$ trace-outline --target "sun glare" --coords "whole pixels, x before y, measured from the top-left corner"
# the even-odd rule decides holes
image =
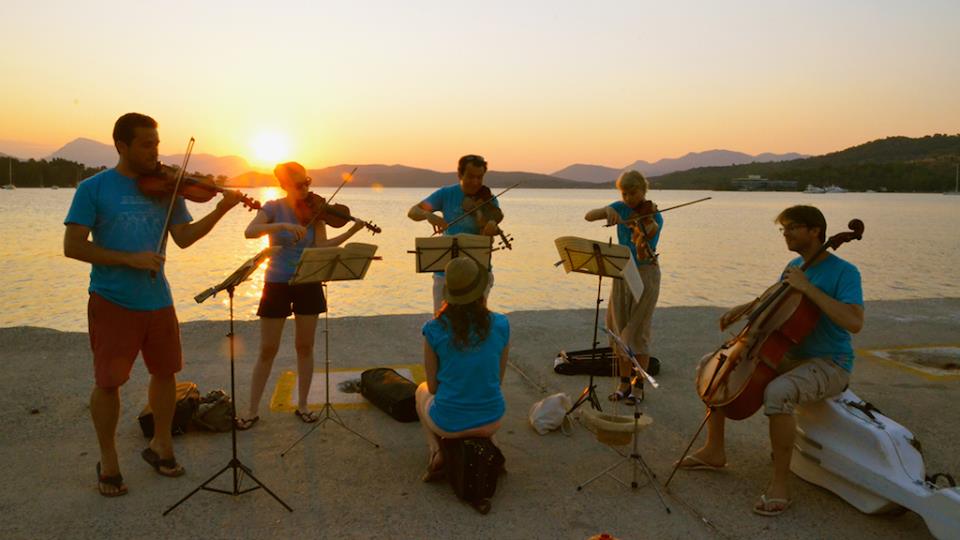
[[[270,165],[289,159],[290,147],[288,139],[285,135],[275,132],[261,132],[251,139],[250,146],[253,150],[255,159],[263,164]]]

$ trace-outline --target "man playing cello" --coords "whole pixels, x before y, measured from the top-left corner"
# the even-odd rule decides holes
[[[753,508],[754,513],[769,516],[779,515],[791,505],[789,485],[791,459],[796,427],[793,412],[797,405],[823,399],[840,393],[847,386],[854,358],[850,335],[861,331],[864,321],[864,313],[860,272],[854,265],[824,250],[820,252],[826,238],[826,222],[822,213],[813,206],[793,206],[782,211],[776,219],[785,240],[787,249],[801,255],[788,263],[781,277],[792,288],[803,294],[819,308],[821,314],[812,332],[796,346],[789,350],[778,366],[779,375],[767,385],[763,398],[764,414],[768,416],[773,463],[772,480]],[[720,469],[726,465],[724,434],[726,417],[721,408],[715,408],[707,420],[708,433],[705,445],[679,462],[679,469],[700,470]],[[721,317],[720,326],[724,329],[753,307],[752,303],[735,307]],[[815,256],[805,273],[799,266]]]

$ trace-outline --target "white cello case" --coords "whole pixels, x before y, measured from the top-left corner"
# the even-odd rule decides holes
[[[943,539],[960,539],[960,487],[942,488],[926,480],[923,458],[913,434],[903,426],[872,409],[847,388],[841,395],[796,407],[797,433],[790,469],[804,480],[832,491],[862,512],[869,514],[888,512],[904,507],[921,515],[933,536]]]

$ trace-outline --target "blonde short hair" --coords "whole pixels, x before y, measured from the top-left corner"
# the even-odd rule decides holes
[[[643,174],[635,170],[631,170],[621,173],[616,182],[616,187],[622,192],[632,191],[638,189],[642,190],[645,194],[649,189],[649,183]]]
[[[288,185],[292,180],[295,175],[299,173],[302,176],[306,177],[306,169],[299,163],[291,161],[289,162],[279,164],[274,168],[273,172],[276,178],[280,181],[282,185]]]

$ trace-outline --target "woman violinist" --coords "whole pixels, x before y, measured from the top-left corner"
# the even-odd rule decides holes
[[[790,349],[777,366],[777,374],[762,392],[764,413],[768,417],[773,463],[773,475],[768,487],[753,507],[753,512],[767,516],[779,515],[791,505],[789,485],[791,459],[796,427],[793,412],[797,405],[823,399],[841,393],[848,383],[854,357],[850,335],[859,332],[864,324],[864,314],[860,273],[854,265],[823,249],[827,225],[822,213],[813,206],[793,206],[782,211],[776,218],[788,249],[800,255],[788,263],[780,278],[792,289],[801,293],[819,309],[820,314],[811,333]],[[724,438],[726,415],[722,407],[712,409],[707,420],[708,434],[706,444],[677,464],[680,469],[703,470],[721,469],[726,463]],[[723,330],[753,308],[754,302],[732,308],[721,317],[720,325]],[[805,272],[799,268],[805,263],[809,263]]]
[[[325,222],[321,219],[313,220],[315,210],[309,203],[314,199],[322,199],[308,191],[311,181],[302,165],[293,161],[275,166],[274,173],[287,196],[265,203],[245,230],[245,238],[256,238],[268,234],[271,246],[282,247],[270,260],[266,271],[265,282],[257,314],[260,318],[261,336],[259,356],[252,375],[247,416],[237,418],[237,429],[247,430],[259,420],[259,404],[276,356],[286,318],[293,313],[295,321],[295,341],[298,377],[298,404],[295,414],[302,422],[312,423],[320,419],[317,413],[308,409],[307,399],[314,368],[313,350],[315,330],[319,314],[327,311],[321,283],[291,285],[287,282],[292,278],[304,247],[330,247],[340,245],[364,226],[363,222],[356,220],[347,232],[327,240]],[[309,229],[302,224],[314,223]]]
[[[641,367],[646,370],[649,366],[652,317],[659,295],[661,275],[656,252],[663,220],[654,203],[645,199],[650,184],[640,172],[632,170],[621,174],[616,183],[622,199],[604,207],[591,210],[584,216],[587,221],[606,220],[608,225],[617,225],[618,243],[629,247],[644,285],[644,289],[640,299],[635,299],[627,285],[620,279],[614,279],[605,323],[611,332],[615,332],[632,348]],[[620,380],[617,390],[608,397],[612,401],[624,400],[629,404],[643,399],[642,379],[638,379],[638,388],[631,387],[632,363],[616,345],[611,343],[618,357]]]

